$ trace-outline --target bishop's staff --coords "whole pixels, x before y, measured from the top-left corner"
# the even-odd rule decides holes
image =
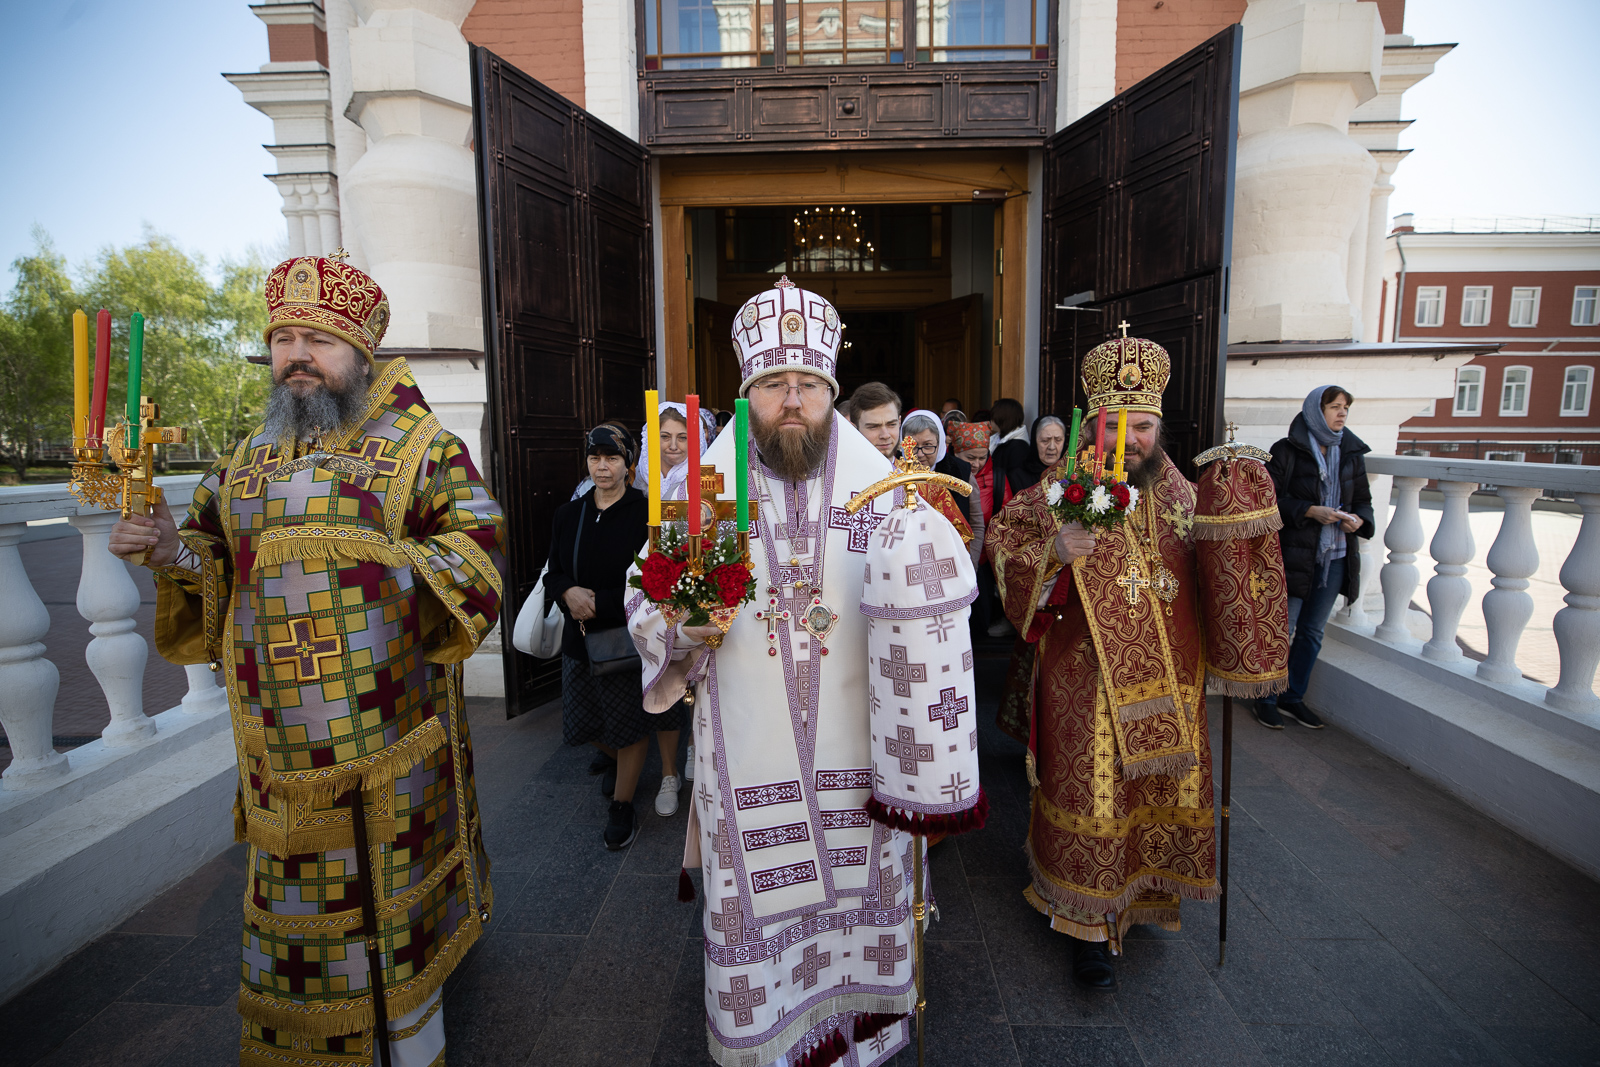
[[[919,1067],[923,1062],[926,981],[923,933],[927,917],[924,858],[927,840],[982,827],[989,805],[979,785],[975,739],[976,702],[967,615],[978,588],[970,555],[953,525],[931,505],[919,516],[919,487],[929,483],[966,495],[972,488],[962,480],[933,472],[917,460],[915,441],[905,437],[895,472],[849,500],[844,509],[853,516],[882,493],[903,490],[903,502],[884,517],[869,542],[867,572],[884,576],[864,587],[861,611],[868,617],[869,715],[872,723],[874,786],[866,808],[872,819],[910,834],[916,1031]],[[918,620],[912,627],[873,625],[878,619]],[[894,699],[878,699],[876,685],[890,682]],[[903,704],[915,710],[909,721],[897,712]],[[944,740],[954,730],[955,745]]]

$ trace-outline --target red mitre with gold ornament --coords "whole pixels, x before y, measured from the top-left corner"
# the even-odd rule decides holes
[[[1093,412],[1102,407],[1114,410],[1120,408],[1162,416],[1162,395],[1169,381],[1171,370],[1170,355],[1161,345],[1146,339],[1123,336],[1099,344],[1085,356],[1081,378],[1087,397],[1087,410]]]
[[[383,291],[369,275],[345,262],[343,249],[328,257],[299,257],[282,262],[269,274],[264,289],[269,314],[263,337],[270,343],[273,330],[286,325],[306,326],[339,336],[360,350],[369,361],[375,361],[374,353],[382,339],[390,319],[389,303]]]
[[[1193,531],[1202,615],[1206,641],[1207,679],[1211,690],[1238,697],[1267,697],[1287,688],[1287,662],[1290,640],[1287,618],[1287,589],[1278,532],[1282,525],[1272,481],[1265,465],[1271,455],[1257,447],[1231,442],[1199,454],[1194,462],[1203,468],[1197,487]]]

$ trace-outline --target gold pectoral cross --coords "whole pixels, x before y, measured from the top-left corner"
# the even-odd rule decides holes
[[[1115,583],[1124,588],[1126,602],[1131,607],[1137,606],[1140,599],[1140,591],[1151,587],[1151,581],[1143,575],[1143,569],[1139,560],[1130,559],[1122,577],[1116,579]]]

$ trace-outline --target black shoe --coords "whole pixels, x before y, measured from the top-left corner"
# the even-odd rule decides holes
[[[1082,987],[1096,989],[1111,989],[1116,985],[1110,951],[1106,942],[1090,942],[1074,938],[1073,967],[1073,979]]]
[[[617,760],[601,751],[597,751],[594,756],[588,768],[588,775],[599,775],[615,769]]]
[[[1255,702],[1253,712],[1255,717],[1261,725],[1270,729],[1277,730],[1283,729],[1283,723],[1277,704],[1266,701],[1259,700]]]
[[[603,796],[610,798],[614,795],[617,782],[617,768],[614,764],[603,772],[600,789]]]
[[[603,836],[607,849],[614,851],[630,846],[637,834],[637,825],[633,804],[627,801],[613,801],[610,806],[609,820]]]
[[[1304,726],[1311,729],[1322,729],[1325,724],[1321,719],[1302,702],[1283,704],[1278,705],[1280,711],[1288,715]]]

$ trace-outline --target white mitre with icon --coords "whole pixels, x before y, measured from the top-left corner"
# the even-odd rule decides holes
[[[755,381],[769,374],[791,371],[807,371],[828,381],[836,398],[840,390],[835,375],[844,327],[833,304],[817,294],[800,288],[784,276],[769,290],[756,294],[742,306],[734,321],[731,333],[741,371],[740,396],[746,395]]]

